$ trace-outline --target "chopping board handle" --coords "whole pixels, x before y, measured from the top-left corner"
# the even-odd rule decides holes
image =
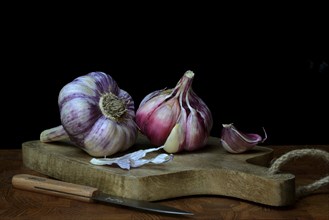
[[[66,198],[78,200],[86,202],[90,202],[94,201],[90,198],[99,190],[96,188],[75,184],[65,182],[51,179],[32,175],[26,174],[18,174],[12,177],[12,185],[16,188],[30,191],[57,196]]]

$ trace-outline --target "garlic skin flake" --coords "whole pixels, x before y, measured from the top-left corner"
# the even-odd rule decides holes
[[[155,157],[147,159],[145,158],[146,154],[150,152],[157,151],[163,148],[165,146],[160,146],[162,147],[155,148],[151,148],[144,150],[139,150],[132,153],[127,154],[123,156],[114,158],[94,158],[90,160],[90,164],[91,163],[95,165],[110,165],[117,164],[120,168],[129,170],[132,166],[134,168],[142,166],[145,164],[151,163],[156,164],[160,164],[168,162],[172,160],[174,155],[170,154],[170,155],[163,153],[160,154]]]
[[[191,71],[186,71],[173,89],[164,89],[155,91],[150,93],[142,100],[136,113],[136,122],[141,132],[146,135],[152,144],[158,146],[164,145],[164,150],[169,153],[175,153],[183,151],[193,151],[201,148],[205,146],[213,125],[213,120],[211,112],[204,102],[192,89],[192,83],[195,74]]]
[[[103,72],[92,72],[88,74],[77,78],[63,87],[59,93],[58,102],[60,113],[61,125],[56,127],[45,130],[40,134],[40,142],[48,142],[57,141],[69,138],[71,142],[85,151],[92,156],[99,157],[108,156],[128,149],[134,144],[137,138],[137,134],[138,130],[135,121],[135,113],[134,102],[131,96],[125,91],[119,88],[115,80],[109,75]]]
[[[259,134],[249,133],[244,133],[236,129],[232,122],[231,124],[225,124],[221,125],[223,126],[221,134],[221,143],[224,149],[231,153],[242,153],[247,151],[255,147],[257,144],[262,143],[267,139],[267,135],[264,128],[263,129],[266,137],[262,138]]]

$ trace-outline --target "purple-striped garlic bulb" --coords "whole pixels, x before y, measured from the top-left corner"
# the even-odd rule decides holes
[[[134,102],[131,96],[125,91],[119,88],[117,83],[111,76],[101,72],[92,72],[88,74],[77,78],[63,87],[59,93],[58,102],[60,113],[61,125],[50,129],[44,130],[40,135],[40,142],[48,142],[57,141],[69,138],[72,143],[85,151],[90,155],[95,157],[108,156],[128,149],[135,143],[137,136],[137,126],[135,122],[135,111]]]
[[[141,132],[147,136],[151,143],[151,144],[159,146],[163,145],[166,152],[171,153],[176,153],[184,150],[187,151],[193,151],[202,148],[206,145],[211,130],[213,125],[213,120],[211,112],[204,102],[192,89],[192,85],[194,74],[192,71],[187,71],[181,78],[173,89],[166,89],[154,91],[146,96],[141,102],[136,113],[136,122]]]
[[[260,134],[251,133],[247,133],[239,131],[232,123],[228,124],[222,124],[223,127],[221,133],[221,143],[224,149],[229,152],[232,153],[242,153],[250,150],[256,146],[257,144],[262,143],[267,139],[267,135],[265,130],[263,127],[264,134],[264,138],[259,135]]]

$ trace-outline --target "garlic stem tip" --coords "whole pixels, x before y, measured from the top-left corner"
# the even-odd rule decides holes
[[[221,125],[225,128],[230,127],[234,124],[232,123],[228,124],[223,124]]]
[[[188,70],[187,72],[186,70],[185,76],[189,78],[193,78],[194,76],[194,72],[190,70]]]

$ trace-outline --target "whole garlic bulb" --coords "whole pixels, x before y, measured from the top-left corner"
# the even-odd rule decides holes
[[[173,89],[165,89],[155,91],[149,94],[142,100],[136,113],[136,122],[141,132],[147,136],[152,144],[159,146],[164,144],[164,150],[169,153],[176,153],[184,150],[191,151],[204,147],[210,134],[213,124],[212,114],[207,106],[200,97],[198,97],[192,89],[192,82],[195,74],[191,71],[187,71],[181,78]]]
[[[97,157],[111,155],[117,152],[126,150],[135,143],[137,136],[137,127],[135,121],[135,113],[134,102],[131,96],[125,91],[119,88],[117,83],[111,76],[101,72],[92,72],[88,74],[77,78],[63,87],[59,94],[58,101],[61,121],[61,125],[44,131],[40,135],[40,142],[47,142],[56,141],[68,138],[77,146],[86,151],[89,155]]]

